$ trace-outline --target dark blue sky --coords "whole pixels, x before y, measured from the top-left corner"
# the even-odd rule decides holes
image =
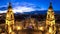
[[[40,10],[47,10],[50,4],[50,0],[0,0],[0,8],[6,7],[7,9],[8,3],[9,2],[13,3],[12,4],[13,9],[15,10],[15,8],[17,12],[18,11],[24,12],[26,9],[26,13],[28,11]],[[52,5],[54,10],[60,10],[60,0],[52,0]],[[1,12],[2,10],[3,9],[0,10]],[[20,9],[20,10],[19,11],[19,9]],[[23,11],[23,9],[24,9],[24,10]],[[32,10],[30,10],[30,9],[31,9]]]

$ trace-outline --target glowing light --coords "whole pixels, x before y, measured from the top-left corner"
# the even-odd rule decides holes
[[[60,32],[60,27],[59,30]]]
[[[15,34],[15,32],[11,32],[11,34]]]
[[[52,29],[53,28],[49,27],[49,33],[52,33]]]
[[[12,31],[11,27],[9,27],[9,33],[13,32]]]
[[[45,28],[41,26],[40,28],[39,26],[39,30],[43,31],[44,29]]]
[[[35,24],[32,25],[35,26]]]
[[[7,16],[8,17],[9,17],[8,13]]]
[[[48,32],[44,34],[50,34]]]
[[[21,30],[23,28],[19,26],[15,27],[18,29],[16,30]]]
[[[12,11],[12,9],[9,9],[9,11]]]
[[[52,7],[52,5],[50,5],[50,6],[47,13],[46,22],[46,26],[48,33],[46,34],[50,33],[48,34],[55,34],[56,30],[55,26],[56,28],[55,24],[55,20],[54,13]]]
[[[50,8],[48,11],[52,11]]]

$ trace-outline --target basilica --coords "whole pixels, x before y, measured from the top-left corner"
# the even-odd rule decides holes
[[[57,34],[57,29],[58,29],[60,29],[56,27],[55,16],[55,14],[52,6],[52,2],[50,2],[50,5],[47,12],[45,23],[39,24],[36,20],[36,19],[30,17],[25,19],[26,20],[24,20],[20,22],[16,22],[14,18],[14,13],[12,8],[11,3],[9,3],[8,8],[6,15],[5,24],[4,23],[5,27],[4,25],[5,31],[4,33],[9,34],[20,34],[19,31],[21,32],[23,29],[23,31],[27,29],[32,29],[34,31],[40,31],[40,34]],[[26,34],[25,32],[24,34]],[[59,31],[60,30],[58,30],[58,31]],[[36,33],[35,32],[35,34],[36,34]]]

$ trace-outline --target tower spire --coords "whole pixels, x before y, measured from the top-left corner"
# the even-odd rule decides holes
[[[52,6],[52,0],[50,0],[50,4],[49,9],[53,9]]]
[[[46,25],[47,31],[51,34],[55,34],[56,32],[55,22],[55,18],[54,13],[52,6],[52,1],[50,1],[50,5],[48,9],[46,20]],[[54,30],[53,31],[53,29],[54,29]]]
[[[13,14],[11,3],[9,1],[8,9],[6,15],[6,24],[5,22],[6,26],[5,26],[7,29],[8,34],[10,34],[14,29],[14,12]]]
[[[9,2],[9,4],[8,9],[12,9],[11,2]]]

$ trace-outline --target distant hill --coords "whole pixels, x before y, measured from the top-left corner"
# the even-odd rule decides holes
[[[47,12],[47,10],[42,10],[40,11],[36,11],[26,12],[20,13],[20,14],[24,14],[31,15],[38,14],[36,15],[41,14],[46,14]],[[60,14],[60,11],[54,11],[55,14]],[[16,14],[19,14],[19,11],[18,13],[17,11]]]

